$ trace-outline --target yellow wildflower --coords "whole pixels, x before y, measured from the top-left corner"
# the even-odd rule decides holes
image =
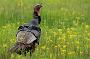
[[[7,44],[3,44],[3,47],[7,47]]]
[[[61,50],[62,52],[66,52],[66,50]]]
[[[66,48],[66,45],[63,45],[63,48]]]
[[[44,49],[47,47],[43,46],[40,48]]]
[[[89,28],[89,25],[85,25],[86,28]]]
[[[76,17],[77,20],[81,19],[79,18],[81,17]]]
[[[80,50],[80,54],[83,54],[82,50],[81,52]]]
[[[61,55],[65,55],[66,54],[62,52]]]
[[[57,46],[56,44],[55,48],[59,47]]]

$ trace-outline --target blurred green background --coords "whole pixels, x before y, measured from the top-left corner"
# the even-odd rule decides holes
[[[10,56],[8,52],[7,52],[10,47],[14,44],[16,40],[16,36],[17,28],[21,25],[29,22],[32,18],[33,10],[33,6],[38,3],[42,3],[43,7],[41,11],[41,16],[42,20],[41,25],[40,25],[42,29],[42,33],[40,41],[40,45],[36,48],[36,50],[33,54],[32,58],[35,59],[90,59],[90,0],[0,0],[0,59],[30,59],[30,57],[29,52],[26,57],[22,55],[13,54]]]

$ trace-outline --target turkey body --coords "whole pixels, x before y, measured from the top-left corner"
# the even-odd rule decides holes
[[[32,54],[35,50],[36,46],[39,45],[39,41],[41,34],[41,30],[40,25],[39,27],[41,20],[41,18],[38,14],[37,16],[37,12],[34,12],[32,21],[24,25],[19,26],[18,30],[16,34],[16,42],[14,46],[10,48],[10,51],[11,53],[14,52],[21,55],[22,54],[26,55],[26,53],[30,52],[30,55],[32,55]]]

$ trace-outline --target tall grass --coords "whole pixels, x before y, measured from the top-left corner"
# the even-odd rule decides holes
[[[36,50],[33,55],[32,58],[35,59],[90,59],[90,19],[90,11],[89,13],[90,7],[90,1],[88,0],[12,0],[0,0],[0,59],[30,59],[30,57],[29,52],[26,57],[22,55],[13,54],[10,56],[8,52],[7,53],[9,47],[10,47],[14,44],[16,40],[16,35],[15,37],[17,30],[18,26],[19,26],[30,21],[32,19],[33,7],[34,5],[38,3],[42,3],[43,7],[41,11],[42,20],[41,25],[40,25],[42,29],[42,33],[40,41],[40,45],[36,48]]]

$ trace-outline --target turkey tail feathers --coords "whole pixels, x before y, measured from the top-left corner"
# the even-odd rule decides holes
[[[12,54],[14,52],[18,49],[18,45],[16,43],[14,46],[9,49],[9,50]]]
[[[32,46],[34,46],[36,41],[36,37],[30,32],[26,31],[22,31],[18,32],[17,36],[17,40],[15,45],[11,48],[10,47],[10,51],[9,49],[10,53],[16,52],[16,53],[21,55],[22,54],[26,54],[26,52],[29,52],[32,48]]]
[[[10,51],[9,49],[10,53],[16,52],[16,53],[21,55],[22,53],[23,52],[24,52],[26,48],[24,44],[18,43],[16,43],[11,49],[10,47]]]

